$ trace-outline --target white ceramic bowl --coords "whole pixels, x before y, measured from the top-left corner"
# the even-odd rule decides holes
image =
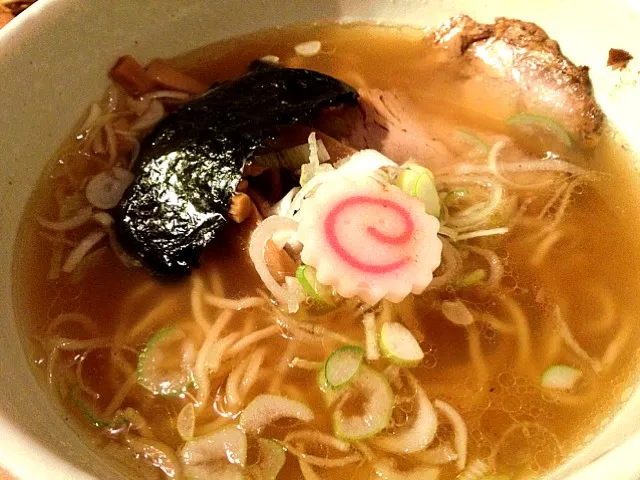
[[[108,69],[121,54],[130,53],[145,62],[153,57],[170,57],[220,39],[276,25],[331,19],[375,21],[430,26],[458,13],[466,13],[479,20],[492,21],[495,16],[510,16],[536,22],[560,43],[565,53],[577,63],[589,66],[600,103],[619,132],[618,140],[638,152],[640,140],[631,137],[640,128],[640,86],[635,87],[638,67],[631,63],[631,72],[613,73],[605,67],[609,47],[623,48],[633,53],[640,43],[639,19],[633,1],[555,0],[453,0],[180,0],[42,0],[0,32],[0,222],[2,226],[0,239],[0,463],[20,478],[29,479],[118,478],[119,474],[78,438],[59,416],[31,374],[19,339],[12,306],[11,275],[13,251],[19,218],[45,161],[50,158],[89,103],[98,99],[106,86]],[[640,436],[634,433],[640,430],[640,388],[631,394],[628,402],[595,439],[548,478],[563,478],[571,472],[573,479],[637,480],[640,476]]]

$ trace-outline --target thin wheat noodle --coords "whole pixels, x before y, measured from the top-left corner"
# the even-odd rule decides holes
[[[294,340],[288,340],[287,346],[280,359],[277,365],[276,370],[271,378],[271,381],[268,387],[267,391],[275,394],[279,392],[283,381],[289,366],[290,360],[288,359],[294,355],[297,347],[297,342]]]
[[[582,347],[574,337],[568,325],[562,316],[559,306],[556,305],[554,312],[554,317],[557,325],[560,331],[560,334],[567,346],[572,350],[574,354],[587,363],[593,368],[594,372],[598,373],[602,371],[602,366],[599,360],[592,358]]]
[[[244,337],[227,350],[224,357],[226,359],[232,358],[255,344],[272,336],[281,332],[281,329],[276,325],[272,325],[256,331]]]
[[[485,359],[482,350],[479,333],[476,325],[468,325],[468,341],[469,355],[474,369],[479,381],[484,384],[488,381],[488,371]]]
[[[294,357],[288,365],[292,368],[299,368],[305,370],[319,370],[324,367],[324,362],[320,361],[314,361],[306,359],[299,357]]]
[[[107,418],[111,418],[113,415],[120,407],[131,390],[137,383],[138,377],[137,372],[133,372],[127,379],[120,387],[116,392],[112,398],[108,405],[105,409],[103,413],[103,417]]]
[[[358,462],[362,459],[361,455],[357,452],[355,452],[350,455],[345,456],[341,458],[324,458],[308,454],[305,453],[292,445],[285,442],[284,444],[288,452],[303,460],[308,464],[325,468],[336,468],[343,467],[350,464]]]
[[[137,339],[143,334],[151,330],[151,327],[165,318],[165,314],[170,314],[173,308],[168,308],[176,303],[174,298],[168,298],[161,303],[156,305],[131,327],[126,337],[127,342],[132,342]]]
[[[541,266],[554,246],[565,237],[565,233],[561,230],[553,230],[539,242],[529,259],[530,264],[535,267]]]
[[[607,347],[600,361],[603,371],[606,371],[614,365],[619,356],[622,349],[629,339],[631,335],[631,320],[627,319],[620,328],[619,331]]]
[[[267,352],[265,348],[261,348],[254,351],[251,357],[239,387],[239,391],[241,400],[244,401],[251,389],[259,378],[259,374]]]
[[[598,316],[599,320],[596,322],[591,321],[588,326],[590,332],[601,334],[611,329],[615,322],[616,305],[613,296],[606,286],[592,286],[589,290],[596,295],[590,295],[591,298],[595,297],[600,299],[601,307],[601,311]]]
[[[434,407],[442,412],[447,419],[448,419],[454,430],[454,443],[457,455],[456,464],[459,471],[463,470],[465,466],[467,457],[467,444],[468,436],[466,424],[456,409],[449,404],[441,400],[437,399],[434,402]]]
[[[48,348],[68,351],[83,350],[90,348],[103,348],[112,345],[112,343],[108,337],[101,337],[84,340],[71,339],[55,336],[48,340]]]
[[[211,273],[210,282],[213,295],[220,297],[225,297],[225,291],[224,284],[221,273],[216,269]]]
[[[205,361],[205,367],[207,371],[215,374],[220,368],[224,354],[241,336],[241,333],[236,331],[229,334],[221,338],[214,344],[211,347],[206,354]]]
[[[324,445],[345,453],[351,450],[351,445],[347,442],[341,440],[331,435],[323,433],[317,430],[307,429],[303,430],[298,430],[288,433],[284,439],[284,443],[293,443],[305,441],[307,442],[311,442],[314,446],[319,444]]]
[[[555,180],[549,180],[541,182],[529,184],[522,184],[514,182],[508,179],[501,174],[498,168],[497,161],[498,157],[503,149],[506,145],[506,141],[498,141],[491,148],[488,158],[488,168],[503,184],[512,188],[525,190],[530,189],[539,189],[547,187],[552,184]]]
[[[519,162],[514,162],[504,163],[500,165],[501,171],[506,173],[543,172],[554,172],[575,175],[585,174],[586,170],[576,165],[560,159],[554,158],[546,158],[548,159],[530,160],[529,159]],[[494,173],[488,165],[482,165],[463,163],[442,169],[434,173],[437,178],[442,181],[448,175],[475,175],[490,174]]]
[[[60,231],[65,231],[72,230],[81,226],[88,222],[92,218],[93,211],[91,206],[87,206],[77,211],[77,212],[73,217],[58,221],[51,221],[37,216],[38,223],[43,227],[51,230]]]
[[[547,202],[540,211],[537,216],[538,219],[543,219],[550,211],[553,206],[561,197],[563,193],[567,188],[569,184],[568,182],[564,182],[556,191],[553,195]]]
[[[562,452],[562,448],[557,436],[547,429],[537,423],[531,422],[519,422],[510,426],[501,436],[492,449],[489,458],[490,463],[495,465],[495,459],[506,439],[510,434],[519,429],[528,437],[531,435],[528,429],[535,428],[545,432],[552,438],[559,451]]]
[[[49,324],[46,330],[46,336],[52,336],[55,330],[61,325],[65,323],[74,323],[84,327],[87,332],[95,336],[98,334],[98,328],[96,323],[88,316],[80,313],[70,312],[66,313],[62,313],[55,317]]]
[[[495,317],[493,314],[487,313],[483,313],[480,317],[482,321],[486,323],[493,329],[500,333],[508,335],[515,335],[517,330],[515,326],[504,322]]]
[[[99,242],[103,239],[106,234],[104,231],[100,230],[89,233],[70,253],[66,259],[62,267],[62,272],[66,273],[70,273],[76,268],[87,253]]]
[[[215,346],[222,331],[230,321],[233,315],[233,311],[227,310],[220,314],[214,323],[210,328],[200,349],[198,352],[193,370],[194,379],[198,388],[196,395],[198,403],[196,407],[203,406],[210,393],[210,388],[209,371],[207,363],[210,359],[210,352]],[[222,347],[226,345],[219,345],[218,347],[222,355],[224,352]]]
[[[239,391],[239,384],[243,375],[247,368],[251,357],[247,357],[243,361],[236,365],[227,378],[224,396],[225,403],[228,412],[238,412],[242,406],[242,400]]]
[[[195,321],[202,329],[205,332],[209,331],[210,324],[206,317],[203,306],[203,298],[205,289],[203,281],[198,274],[192,276],[192,287],[190,297],[192,313]]]
[[[129,425],[140,434],[143,438],[152,439],[156,439],[156,437],[148,423],[141,413],[135,409],[130,407],[125,407],[121,412],[121,416],[128,421]]]
[[[521,222],[531,204],[535,199],[535,197],[529,197],[524,200],[519,207],[516,213],[510,220],[507,226],[511,229],[515,226]]]
[[[85,384],[82,378],[82,366],[86,357],[92,350],[88,350],[82,354],[76,365],[75,373],[76,377],[76,383],[79,389],[94,399],[98,399],[100,396],[99,394]]]
[[[208,293],[203,296],[204,302],[217,308],[224,309],[241,310],[265,306],[266,300],[261,297],[246,297],[239,299],[229,299]]]
[[[519,346],[518,351],[517,364],[517,368],[524,370],[528,370],[531,365],[531,338],[528,320],[519,304],[509,296],[504,296],[501,300],[512,320],[517,333]]]

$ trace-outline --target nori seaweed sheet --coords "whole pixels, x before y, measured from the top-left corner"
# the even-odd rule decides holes
[[[273,139],[280,127],[296,123],[330,106],[357,102],[358,95],[352,87],[332,77],[313,71],[301,69],[272,68],[256,70],[235,80],[217,85],[201,96],[187,103],[164,119],[142,142],[140,155],[134,168],[135,181],[127,190],[115,212],[117,238],[125,250],[153,272],[165,276],[184,276],[197,266],[203,248],[213,240],[216,231],[224,224],[231,198],[241,177],[244,164],[265,141]]]

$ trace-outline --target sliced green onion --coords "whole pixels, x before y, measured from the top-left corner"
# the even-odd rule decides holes
[[[542,132],[554,137],[558,142],[567,147],[571,147],[573,143],[571,136],[564,127],[554,120],[548,117],[540,115],[525,113],[521,113],[510,117],[507,121],[507,125],[518,129],[528,134],[538,134]]]
[[[138,383],[155,395],[177,395],[184,392],[193,381],[192,368],[195,361],[195,352],[191,343],[187,341],[186,333],[175,327],[167,327],[154,334],[142,351],[139,357],[137,369]],[[175,356],[179,352],[181,361],[177,362]]]
[[[423,360],[424,354],[418,342],[410,331],[400,323],[394,322],[383,323],[380,335],[379,344],[383,355],[393,363],[403,366],[416,366]]]
[[[358,372],[363,362],[365,352],[362,348],[355,346],[345,346],[336,350],[330,355],[325,363],[324,369],[326,378],[329,386],[336,388],[349,383],[355,376]]]
[[[267,425],[281,418],[295,418],[301,421],[308,422],[314,419],[314,414],[310,407],[301,402],[277,395],[267,394],[260,394],[249,403],[240,416],[239,423],[243,430],[249,433],[259,433]]]
[[[209,434],[186,442],[179,452],[180,459],[184,466],[184,473],[186,478],[197,480],[202,480],[213,478],[222,480],[243,479],[242,470],[246,463],[248,446],[246,434],[236,426],[228,426]]]
[[[278,442],[270,439],[262,438],[257,439],[258,449],[258,460],[256,464],[252,465],[248,468],[249,478],[263,480],[276,480],[276,479],[286,460],[286,455],[284,447]]]
[[[435,182],[435,178],[432,172],[428,169],[419,165],[408,163],[403,166],[396,180],[396,185],[402,190],[409,195],[418,198],[424,204],[426,213],[439,218],[440,212],[440,201]]]
[[[176,424],[176,428],[181,438],[186,441],[190,440],[194,437],[195,425],[195,411],[193,403],[189,402],[183,407],[178,415]]]
[[[79,388],[77,384],[71,388],[70,393],[70,398],[74,404],[83,415],[89,422],[93,426],[97,428],[110,428],[113,422],[100,419],[98,415],[94,412],[79,398],[78,391]]]
[[[467,287],[475,285],[482,282],[487,276],[487,273],[485,269],[480,268],[475,270],[459,281],[458,284],[461,287]]]
[[[296,270],[296,278],[309,298],[314,302],[321,305],[335,306],[334,296],[333,298],[332,288],[318,282],[316,278],[316,272],[313,267],[306,265],[300,265]]]
[[[556,390],[571,390],[581,378],[583,374],[582,370],[566,365],[553,365],[545,370],[541,378],[541,387]]]
[[[463,142],[467,144],[471,147],[468,153],[471,156],[476,157],[480,157],[487,156],[489,152],[490,148],[488,144],[484,141],[475,133],[465,130],[457,130],[455,133],[456,138]]]
[[[317,377],[317,383],[322,395],[323,400],[327,408],[331,407],[347,390],[348,384],[340,387],[335,388],[330,386],[327,380],[325,373],[325,368],[321,368],[318,373]]]
[[[333,414],[333,421],[334,431],[337,437],[346,440],[357,440],[369,438],[380,432],[389,424],[394,404],[394,394],[386,378],[380,373],[363,364],[359,373],[349,386],[349,391],[357,392],[355,398],[362,401],[360,413],[356,415],[346,415],[343,411],[341,404]]]

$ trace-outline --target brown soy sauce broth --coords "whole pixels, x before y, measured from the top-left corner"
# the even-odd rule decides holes
[[[503,319],[506,314],[500,298],[474,289],[454,290],[408,299],[393,311],[422,337],[426,360],[414,372],[430,397],[448,401],[462,414],[469,431],[469,460],[494,456],[498,472],[518,478],[550,469],[572,453],[618,408],[636,375],[639,336],[633,314],[640,307],[634,287],[640,275],[640,263],[635,240],[639,232],[635,199],[637,187],[628,159],[605,141],[595,152],[572,159],[609,175],[576,191],[563,224],[568,232],[539,266],[530,265],[531,247],[514,233],[507,241],[492,239],[475,243],[493,247],[507,265],[502,292],[520,305],[528,320],[531,342],[531,360],[523,371],[517,368],[518,345],[515,338],[478,323],[468,330],[450,323],[441,315],[437,302],[460,295],[475,308]],[[504,134],[502,111],[490,108],[467,108],[461,100],[456,71],[438,68],[437,59],[423,47],[421,30],[323,24],[276,29],[212,45],[174,60],[174,64],[203,81],[212,83],[241,75],[252,60],[274,54],[287,66],[308,68],[328,73],[357,86],[410,92],[418,100],[425,118],[443,120],[469,130]],[[42,345],[49,323],[64,311],[86,314],[98,324],[97,336],[112,339],[138,322],[159,303],[167,306],[157,313],[161,318],[129,345],[135,352],[161,327],[191,322],[191,282],[160,283],[143,270],[125,268],[107,248],[79,280],[72,275],[47,281],[52,245],[40,237],[36,216],[55,217],[55,163],[43,175],[23,218],[14,265],[17,317],[37,375],[46,383],[47,359]],[[628,328],[629,339],[612,368],[600,375],[586,374],[585,387],[563,404],[542,393],[538,383],[558,334],[552,323],[553,308],[558,303],[578,342],[598,359],[619,328]],[[252,296],[261,285],[246,255],[247,228],[234,226],[226,230],[205,255],[202,270],[205,278],[219,271],[227,297]],[[176,416],[188,398],[157,399],[141,388],[132,388],[123,405],[139,409],[157,437],[173,449],[182,443],[175,429]],[[126,377],[106,367],[109,350],[95,350],[83,362],[87,386],[99,394],[94,407],[104,410]],[[305,401],[317,412],[314,427],[330,433],[331,423],[313,376],[302,370],[291,372],[280,392]],[[54,371],[54,386],[65,409],[85,425],[86,418],[71,401],[69,367],[78,359],[64,353]],[[368,478],[371,469],[366,466],[315,470],[325,478]],[[322,54],[308,58],[295,57],[293,45],[313,38],[322,41]],[[287,342],[277,336],[267,342],[266,368],[275,368]],[[361,338],[359,321],[333,319],[326,326],[353,338]],[[596,325],[604,314],[602,292],[610,296],[616,316],[612,328],[599,330]],[[486,378],[481,380],[468,346],[473,337],[486,361]],[[589,368],[564,346],[552,361]],[[302,478],[294,458],[290,455],[279,478]],[[88,339],[88,332],[70,325],[58,334],[71,338]],[[326,358],[332,349],[321,346],[302,355],[315,360]],[[265,432],[281,439],[291,424],[277,424]],[[454,478],[458,474],[451,463],[443,468],[442,479]],[[445,425],[439,427],[438,438],[451,440],[451,429]],[[264,376],[253,391],[268,390],[270,379]],[[210,407],[201,424],[216,420],[215,408]],[[404,457],[398,465],[409,468],[412,462]],[[101,433],[97,440],[103,444],[108,436]],[[479,265],[471,263],[464,269],[471,271]]]

